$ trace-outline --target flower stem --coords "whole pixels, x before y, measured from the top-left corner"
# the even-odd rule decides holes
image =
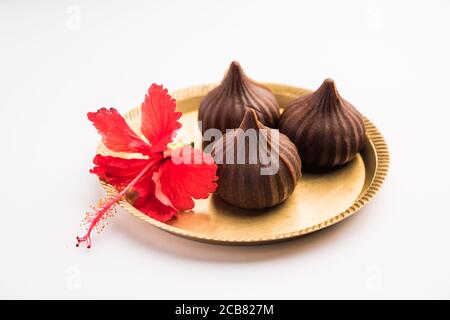
[[[102,218],[106,212],[111,209],[111,207],[121,200],[126,193],[154,166],[160,159],[155,159],[157,160],[150,161],[138,175],[124,188],[116,195],[104,204],[100,209],[96,211],[96,216],[91,222],[89,227],[86,233],[83,237],[77,237],[77,242],[76,246],[78,247],[82,242],[86,242],[87,248],[91,248],[91,233],[93,229]]]

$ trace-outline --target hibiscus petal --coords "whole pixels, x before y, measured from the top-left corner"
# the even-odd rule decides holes
[[[116,187],[119,188],[131,182],[144,168],[148,164],[149,160],[147,159],[127,159],[110,156],[105,156],[97,154],[93,160],[94,168],[90,170],[91,173],[96,174],[99,178]]]
[[[181,112],[175,112],[176,105],[174,100],[168,95],[168,91],[161,86],[154,84],[152,84],[148,91],[143,104],[142,105],[142,119],[141,130],[152,146],[152,152],[158,152],[163,151],[167,148],[167,144],[171,142],[175,136],[176,132],[182,125],[177,121],[181,116]]]
[[[150,154],[150,146],[137,135],[128,125],[125,120],[116,109],[112,108],[108,109],[102,108],[95,112],[88,113],[88,119],[93,122],[94,125],[102,136],[103,142],[108,149],[117,152],[123,152],[140,153],[146,155]]]
[[[140,173],[149,162],[149,159],[127,159],[109,156],[97,155],[94,160],[95,167],[89,171],[95,174],[100,178],[118,189],[126,186]],[[142,212],[155,219],[161,221],[167,221],[177,214],[177,210],[160,202],[155,196],[155,185],[152,179],[153,171],[149,171],[141,179],[127,194],[127,198],[131,203],[135,207]]]
[[[164,204],[159,201],[155,196],[155,185],[151,177],[151,175],[147,175],[144,179],[135,186],[134,189],[138,194],[137,200],[133,202],[133,206],[145,214],[159,221],[165,222],[175,216],[178,210],[170,206]]]
[[[217,186],[216,180],[219,178],[216,176],[217,166],[210,155],[204,153],[200,150],[189,147],[183,147],[173,150],[171,157],[166,159],[157,172],[153,175],[153,179],[157,185],[159,184],[161,188],[156,188],[156,197],[162,202],[167,204],[166,199],[169,199],[172,206],[180,210],[189,210],[194,207],[194,203],[192,199],[203,199],[207,197],[216,190]]]

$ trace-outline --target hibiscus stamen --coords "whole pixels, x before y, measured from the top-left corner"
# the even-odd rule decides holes
[[[106,206],[110,199],[109,197],[105,199],[101,199],[96,206],[91,206],[92,211],[87,211],[84,218],[81,225],[87,228],[91,225],[99,214],[100,211]],[[107,210],[105,212],[98,221],[95,225],[95,229],[97,230],[97,233],[100,233],[105,227],[108,223],[107,220],[115,216],[116,210],[114,205]]]
[[[126,194],[130,189],[136,185],[136,183],[161,159],[156,159],[149,162],[139,174],[124,188],[116,195],[112,197],[108,198],[104,200],[100,200],[98,206],[94,207],[94,212],[87,212],[82,224],[88,225],[86,234],[82,237],[76,237],[77,242],[76,244],[77,248],[82,242],[86,242],[87,248],[91,248],[91,233],[94,228],[99,232],[104,228],[106,219],[110,217],[114,216],[115,212],[114,205],[119,201],[123,199]]]

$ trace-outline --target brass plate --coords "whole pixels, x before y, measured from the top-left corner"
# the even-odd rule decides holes
[[[133,215],[163,230],[185,238],[212,243],[235,245],[261,244],[290,239],[320,230],[339,222],[357,212],[372,199],[381,186],[388,172],[389,154],[387,146],[382,136],[369,120],[365,119],[367,139],[362,152],[350,163],[343,167],[324,174],[304,174],[291,197],[281,204],[271,209],[254,211],[240,209],[227,204],[217,196],[212,196],[208,199],[197,201],[193,212],[182,213],[167,223],[161,223],[145,215],[123,200],[118,203]],[[187,142],[195,141],[196,146],[201,146],[201,138],[197,123],[197,111],[200,101],[216,84],[211,84],[174,91],[172,95],[177,101],[177,109],[184,113],[180,121],[184,124],[177,136]],[[282,108],[293,98],[309,93],[310,91],[290,86],[275,84],[266,84],[274,93]],[[138,133],[140,125],[140,108],[138,107],[124,115],[131,127]],[[102,154],[126,157],[131,155],[111,152],[101,143],[97,151]],[[114,187],[102,182],[103,187],[110,196],[117,193]]]

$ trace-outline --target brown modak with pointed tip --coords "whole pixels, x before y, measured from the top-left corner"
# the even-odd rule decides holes
[[[304,169],[317,169],[341,165],[351,161],[362,148],[365,138],[365,128],[363,118],[354,106],[340,96],[332,79],[326,79],[320,87],[314,92],[291,101],[286,107],[280,119],[279,130],[288,136],[296,146],[301,156]]]
[[[219,129],[223,134],[228,129],[233,129],[238,128],[244,116],[247,106],[249,106],[257,112],[259,120],[265,125],[273,128],[277,127],[280,114],[279,110],[279,106],[274,96],[270,90],[264,86],[255,82],[246,76],[239,63],[234,61],[231,64],[223,80],[220,85],[209,92],[203,99],[200,104],[198,118],[202,123],[202,134],[208,129],[212,128]]]
[[[274,206],[286,200],[292,193],[301,175],[301,161],[295,146],[288,138],[277,130],[266,127],[258,120],[256,112],[252,109],[248,108],[239,127],[225,134],[214,146],[212,154],[218,164],[218,187],[217,192],[222,199],[235,206],[247,209],[260,209]]]

